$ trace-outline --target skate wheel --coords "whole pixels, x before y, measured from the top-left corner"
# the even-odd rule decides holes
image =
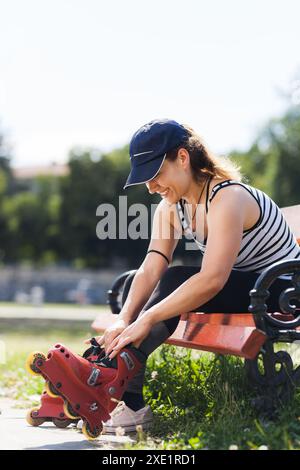
[[[89,440],[94,440],[98,438],[102,431],[103,427],[102,423],[96,427],[92,430],[91,430],[90,426],[86,420],[83,421],[82,431],[83,435]]]
[[[75,420],[80,418],[80,417],[73,409],[69,402],[65,400],[64,401],[63,406],[63,410],[68,419]]]
[[[60,396],[59,392],[57,390],[51,382],[47,381],[45,383],[45,389],[48,395],[52,398],[56,398]]]
[[[39,375],[42,373],[41,372],[36,363],[40,359],[44,361],[46,361],[46,358],[44,354],[40,352],[32,352],[27,358],[25,365],[25,368],[29,374],[34,375]]]
[[[27,412],[26,416],[26,420],[28,424],[35,427],[39,426],[45,422],[45,419],[38,416],[39,407],[34,407]],[[35,417],[35,412],[38,415],[36,416]]]
[[[59,428],[65,428],[69,426],[70,424],[74,422],[74,420],[72,419],[65,419],[53,418],[52,420],[55,426]]]

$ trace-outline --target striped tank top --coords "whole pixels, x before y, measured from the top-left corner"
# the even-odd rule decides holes
[[[212,189],[210,197],[208,196],[209,184],[207,184],[205,209],[207,214],[210,204],[217,192],[226,187],[232,185],[239,185],[246,189],[258,203],[260,210],[260,216],[256,224],[251,228],[243,231],[243,235],[239,252],[235,262],[233,268],[243,271],[262,272],[263,270],[277,261],[300,258],[300,248],[280,209],[270,197],[262,191],[244,183],[233,180],[227,180],[215,185]],[[176,205],[178,214],[185,237],[194,241],[202,253],[205,253],[206,244],[207,238],[202,244],[195,236],[190,226],[185,217],[184,203],[187,202],[181,199]]]

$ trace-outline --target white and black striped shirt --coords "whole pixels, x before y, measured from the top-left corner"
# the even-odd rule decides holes
[[[227,180],[215,185],[212,189],[211,195],[208,200],[208,192],[209,184],[207,185],[206,204],[206,213],[208,210],[209,205],[219,190],[230,185],[239,185],[246,189],[254,198],[258,203],[260,210],[260,217],[256,224],[250,229],[244,230],[240,249],[233,268],[243,271],[251,271],[260,273],[266,268],[277,261],[300,258],[300,248],[280,209],[270,197],[262,191],[244,183],[232,180]],[[183,202],[181,199],[177,204],[177,208],[184,235],[189,239],[193,239],[203,254],[204,254],[206,246],[206,240],[202,243],[196,239],[184,215],[184,207]]]

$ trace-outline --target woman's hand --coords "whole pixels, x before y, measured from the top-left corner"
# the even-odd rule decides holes
[[[134,346],[138,348],[142,342],[148,335],[152,327],[152,323],[145,317],[142,316],[125,328],[122,333],[117,336],[111,343],[106,352],[109,356],[110,359],[112,359],[118,354],[119,350],[123,348],[130,343],[134,343]]]
[[[105,330],[104,334],[95,338],[99,345],[104,347],[106,353],[107,355],[107,350],[110,345],[115,338],[119,335],[128,327],[129,323],[123,319],[119,318],[115,323]],[[85,343],[88,344],[90,343],[90,340],[86,340]]]

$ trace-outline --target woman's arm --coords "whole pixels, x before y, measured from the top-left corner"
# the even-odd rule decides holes
[[[135,320],[148,300],[160,279],[168,267],[167,261],[159,253],[151,252],[145,258],[142,264],[135,275],[133,280],[125,302],[119,315],[119,318],[124,320],[128,324]],[[175,229],[173,223],[173,216],[174,209],[169,207],[163,199],[157,207],[153,219],[151,238],[149,245],[148,250],[152,249],[161,251],[171,262],[173,254],[179,239],[175,237]]]
[[[127,325],[134,321],[148,300],[156,286],[161,276],[167,267],[167,263],[165,261],[165,268],[160,271],[152,271],[149,260],[144,260],[144,262],[137,271],[134,277],[125,302],[117,318],[124,320]]]
[[[109,348],[108,353],[114,350],[110,357],[114,357],[119,349],[132,342],[138,347],[149,332],[153,324],[192,310],[204,304],[214,297],[224,286],[227,281],[240,249],[245,218],[245,210],[243,210],[243,197],[239,187],[233,186],[222,192],[217,193],[210,206],[208,217],[208,237],[206,249],[202,264],[201,271],[187,280],[172,293],[164,299],[146,311],[118,337],[114,341]]]
[[[208,214],[208,237],[206,249],[203,259],[201,271],[187,280],[172,293],[145,313],[151,324],[170,318],[178,314],[190,311],[204,304],[213,298],[224,286],[228,279],[240,249],[245,218],[245,212],[243,209],[243,194],[240,187],[234,187],[226,188],[226,191],[217,193],[211,204]]]

